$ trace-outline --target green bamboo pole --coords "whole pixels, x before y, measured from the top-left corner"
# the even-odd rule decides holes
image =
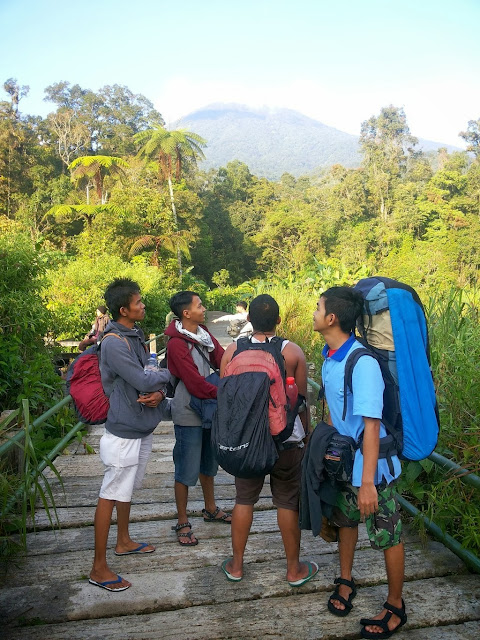
[[[462,559],[470,570],[480,573],[480,559],[468,550],[464,549],[460,543],[448,534],[442,531],[440,527],[424,515],[414,506],[402,497],[398,495],[398,499],[401,507],[411,515],[416,517],[420,517],[426,527],[433,535],[456,555]]]
[[[48,462],[52,461],[60,451],[62,451],[71,439],[81,430],[86,426],[82,422],[78,422],[45,457],[45,459],[41,461],[37,468],[32,472],[31,476],[36,477],[48,466]],[[9,500],[0,515],[0,519],[4,518],[11,510],[19,498],[23,491],[22,485]]]
[[[452,473],[452,475],[461,479],[466,484],[474,487],[480,490],[480,477],[470,472],[451,460],[435,452],[434,452],[427,458],[429,459],[442,468]]]
[[[72,397],[68,395],[32,422],[30,426],[30,430],[33,428],[38,426],[44,422],[50,417],[57,411],[71,401]],[[0,457],[14,445],[19,443],[25,436],[25,430],[21,429],[16,435],[11,438],[6,442],[0,446]]]

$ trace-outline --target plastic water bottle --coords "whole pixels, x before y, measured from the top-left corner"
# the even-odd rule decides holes
[[[149,354],[149,356],[148,361],[144,368],[145,373],[148,371],[154,370],[154,371],[158,370],[157,353],[153,352]]]
[[[296,405],[298,397],[298,389],[294,377],[286,377],[286,393],[289,403],[289,408],[294,409]]]

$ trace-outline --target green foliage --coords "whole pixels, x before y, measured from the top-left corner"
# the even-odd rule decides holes
[[[244,300],[248,303],[254,296],[254,287],[252,283],[246,282],[236,287],[225,285],[207,291],[205,297],[207,309],[220,310],[231,313],[235,313],[235,303],[240,300]]]
[[[467,150],[473,152],[478,159],[480,156],[480,117],[478,120],[469,120],[467,131],[463,132],[460,132],[460,136],[468,143]]]
[[[52,313],[55,321],[55,331],[58,339],[75,338],[82,338],[90,327],[98,305],[104,303],[104,292],[108,284],[116,277],[128,277],[139,283],[146,306],[146,317],[141,326],[146,333],[159,333],[163,330],[165,317],[168,312],[168,302],[174,283],[161,269],[138,262],[134,264],[124,262],[119,258],[110,257],[106,261],[90,258],[77,259],[48,272],[44,294],[48,302],[47,306]]]
[[[427,309],[431,338],[431,354],[435,377],[442,424],[443,428],[440,441],[441,446],[452,453],[455,460],[461,464],[469,464],[477,447],[480,430],[480,398],[478,394],[478,364],[480,357],[480,328],[478,320],[478,295],[474,292],[470,294],[460,290],[453,290],[447,295],[438,295],[430,299]],[[476,461],[480,469],[480,461]]]
[[[29,397],[33,408],[43,407],[49,398],[54,397],[59,387],[59,378],[55,374],[52,363],[51,354],[45,345],[44,340],[51,328],[51,316],[43,304],[40,293],[42,278],[46,267],[44,257],[39,253],[25,234],[7,232],[0,235],[0,260],[2,267],[0,274],[0,403],[4,409],[16,404],[22,398]]]
[[[30,518],[35,529],[35,514],[37,503],[41,504],[52,527],[59,524],[53,495],[48,478],[41,472],[40,467],[47,468],[52,471],[63,487],[62,479],[52,462],[40,452],[38,445],[39,435],[31,423],[29,400],[23,399],[19,408],[0,421],[0,432],[3,436],[14,421],[17,428],[24,431],[24,439],[11,447],[10,454],[14,454],[16,461],[11,462],[12,457],[0,460],[0,559],[5,560],[19,550],[26,551],[26,539],[29,525]]]

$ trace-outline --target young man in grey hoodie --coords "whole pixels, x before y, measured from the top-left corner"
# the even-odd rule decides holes
[[[136,323],[145,317],[145,306],[142,301],[138,284],[128,279],[116,279],[106,288],[105,299],[113,319],[106,327],[101,345],[100,366],[103,387],[110,402],[104,433],[100,441],[100,456],[105,466],[105,473],[95,514],[95,554],[89,582],[109,591],[124,591],[132,584],[111,570],[106,562],[106,549],[113,508],[117,510],[117,540],[115,550],[116,556],[150,553],[156,550],[151,544],[134,542],[129,536],[129,516],[133,489],[141,486],[152,445],[153,431],[161,420],[169,417],[169,405],[161,388],[171,379],[168,370],[143,370],[149,357],[143,333]]]

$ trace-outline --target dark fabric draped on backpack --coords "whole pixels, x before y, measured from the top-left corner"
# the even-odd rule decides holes
[[[268,417],[268,408],[270,393],[270,379],[266,373],[258,371],[229,376],[220,380],[219,386],[217,410],[213,420],[211,438],[218,462],[225,471],[239,478],[250,478],[264,476],[270,472],[278,458],[277,450],[270,432]],[[242,379],[248,375],[248,384]],[[236,410],[231,410],[235,404]]]

